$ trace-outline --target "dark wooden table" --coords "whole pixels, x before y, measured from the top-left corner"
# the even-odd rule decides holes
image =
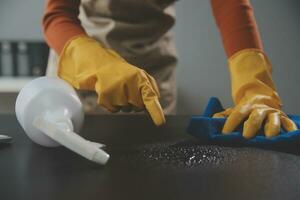
[[[0,133],[12,136],[14,140],[13,144],[0,146],[0,200],[13,200],[17,199],[28,200],[38,199],[69,200],[84,199],[88,200],[101,199],[108,200],[112,199],[121,200],[147,199],[151,200],[186,199],[184,200],[204,199],[300,199],[300,158],[296,152],[289,153],[246,147],[223,147],[201,144],[185,133],[185,129],[189,120],[189,116],[171,116],[167,118],[167,125],[160,128],[154,127],[148,117],[142,116],[87,116],[82,135],[90,140],[107,143],[107,150],[111,155],[111,159],[106,166],[102,167],[92,163],[62,147],[56,148],[45,148],[32,143],[25,135],[14,117],[2,115],[0,119]]]

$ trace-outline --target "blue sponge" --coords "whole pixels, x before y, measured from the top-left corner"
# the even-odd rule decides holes
[[[211,97],[204,111],[203,115],[195,116],[192,117],[188,126],[187,131],[190,134],[201,140],[201,141],[206,143],[221,144],[226,144],[228,145],[233,144],[237,145],[239,144],[243,145],[268,147],[269,146],[288,145],[297,143],[300,144],[300,130],[286,133],[282,128],[279,135],[271,138],[265,138],[263,129],[259,130],[258,134],[253,138],[248,140],[242,137],[242,125],[239,126],[236,131],[228,135],[224,135],[221,133],[224,124],[226,120],[225,118],[212,118],[213,114],[224,110],[218,98],[214,97]],[[289,115],[290,119],[292,119],[296,124],[299,129],[300,125],[300,116]]]

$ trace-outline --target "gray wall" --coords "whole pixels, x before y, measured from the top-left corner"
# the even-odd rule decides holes
[[[12,39],[12,40],[16,39],[37,40],[42,40],[43,38],[41,28],[41,17],[43,12],[44,6],[44,0],[0,0],[0,39]]]
[[[178,77],[179,99],[178,112],[185,114],[190,113],[195,114],[200,113],[210,96],[219,96],[227,107],[232,104],[230,93],[230,84],[224,51],[210,10],[209,0],[182,0],[177,2],[177,23],[175,27],[175,33],[179,56]],[[285,110],[290,113],[296,113],[300,114],[300,107],[298,103],[300,96],[297,92],[298,74],[300,74],[300,69],[298,59],[300,56],[299,50],[300,40],[300,14],[298,14],[300,9],[300,0],[252,0],[257,20],[263,39],[266,52],[273,64],[274,73],[274,77],[279,93],[283,100]],[[40,24],[40,17],[43,11],[43,0],[1,0],[0,5],[0,39],[19,39],[42,40]]]

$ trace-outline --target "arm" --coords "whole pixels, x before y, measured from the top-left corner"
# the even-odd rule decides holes
[[[158,100],[159,96],[159,91],[155,81],[148,73],[143,70],[128,63],[115,52],[113,50],[103,48],[100,43],[87,35],[82,27],[78,18],[79,12],[80,0],[48,0],[43,20],[44,33],[48,44],[60,55],[58,66],[58,76],[68,82],[74,87],[78,89],[93,90],[97,92],[98,96],[98,104],[104,107],[111,112],[115,112],[119,110],[123,107],[130,107],[139,110],[146,109],[149,113],[156,125],[161,125],[165,123],[165,118],[160,104]]]
[[[217,25],[220,31],[224,47],[228,57],[228,61],[231,78],[232,97],[235,104],[234,108],[230,108],[220,113],[216,113],[213,117],[228,117],[222,131],[224,134],[228,134],[235,130],[237,126],[245,120],[243,128],[243,136],[246,138],[253,138],[263,124],[266,137],[275,136],[279,134],[281,125],[287,131],[293,131],[298,128],[293,121],[289,119],[287,115],[281,111],[281,101],[272,79],[272,67],[269,61],[263,51],[262,44],[249,0],[211,0],[212,9],[216,20]]]
[[[59,55],[63,48],[68,41],[73,38],[79,35],[86,35],[85,31],[81,26],[80,20],[78,18],[79,12],[80,0],[47,0],[45,12],[43,18],[43,29],[46,40],[49,46],[55,50]]]
[[[223,43],[227,56],[230,57],[235,53],[241,50],[246,49],[258,49],[263,51],[262,43],[260,37],[257,25],[256,24],[252,8],[250,4],[249,0],[211,0],[211,5],[214,16],[222,38]]]

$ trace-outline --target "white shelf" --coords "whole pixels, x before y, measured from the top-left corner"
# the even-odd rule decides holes
[[[0,93],[12,93],[19,92],[25,84],[37,77],[0,77]]]

